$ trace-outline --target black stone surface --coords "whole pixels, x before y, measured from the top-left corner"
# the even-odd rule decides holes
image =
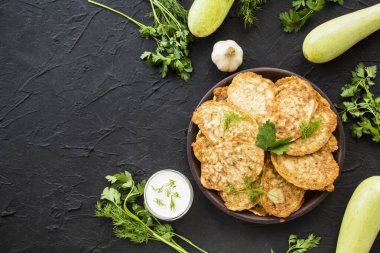
[[[119,16],[89,5],[86,1],[62,0],[0,0],[0,252],[126,252],[130,253],[153,252],[174,252],[165,245],[155,242],[139,245],[114,237],[109,221],[93,217],[95,202],[106,183],[104,175],[126,168],[137,174],[137,178],[146,178],[158,170],[168,168],[178,169],[190,178],[195,187],[187,164],[185,140],[187,128],[193,109],[205,92],[227,75],[218,71],[210,59],[213,44],[219,40],[234,39],[244,48],[244,62],[240,69],[263,66],[284,68],[303,75],[321,87],[335,103],[339,101],[340,87],[349,80],[350,71],[360,62],[380,65],[380,33],[375,33],[332,62],[318,65],[307,62],[302,56],[301,47],[304,37],[315,26],[334,17],[377,3],[377,0],[346,0],[344,8],[327,2],[325,9],[315,15],[299,34],[284,34],[277,17],[280,11],[290,8],[291,1],[269,1],[258,15],[260,20],[251,31],[245,31],[236,13],[236,5],[218,31],[208,38],[195,40],[190,49],[195,71],[187,84],[172,74],[166,79],[160,79],[157,69],[148,66],[138,58],[143,51],[152,47],[152,42],[141,39],[135,26]],[[267,253],[271,247],[278,252],[286,251],[288,235],[292,233],[302,236],[313,233],[323,237],[321,246],[312,252],[334,253],[341,220],[347,203],[356,186],[367,177],[380,174],[380,146],[366,138],[354,141],[347,132],[347,153],[345,166],[334,191],[318,208],[298,220],[280,225],[257,225],[242,222],[224,214],[211,204],[196,187],[193,207],[185,217],[172,223],[176,230],[210,252],[227,253]],[[149,9],[148,1],[118,1],[108,3],[140,20],[148,21],[145,15]],[[380,252],[380,241],[378,237],[371,252]],[[379,85],[373,89],[380,95],[380,79],[376,78]],[[185,6],[189,7],[191,2],[186,0]]]

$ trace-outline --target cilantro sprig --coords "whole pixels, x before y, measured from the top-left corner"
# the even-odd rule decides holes
[[[284,138],[277,140],[276,139],[276,128],[274,123],[273,123],[269,120],[268,120],[259,128],[259,132],[256,139],[256,146],[266,151],[270,151],[278,155],[282,155],[287,149],[292,140],[292,138],[290,137]]]
[[[155,51],[147,51],[143,52],[140,58],[150,65],[161,67],[160,73],[163,78],[165,78],[170,68],[173,71],[184,80],[187,81],[192,73],[192,63],[188,57],[189,53],[188,47],[189,43],[193,41],[193,38],[187,27],[187,11],[175,0],[149,0],[152,10],[152,12],[148,15],[154,19],[153,24],[148,26],[141,23],[131,17],[112,8],[92,0],[88,0],[88,2],[118,14],[129,20],[140,28],[139,32],[141,37],[146,39],[151,38],[156,42],[157,47]]]
[[[146,180],[136,183],[129,172],[125,171],[124,173],[119,173],[106,177],[110,184],[109,187],[104,188],[99,201],[97,201],[95,215],[98,217],[102,217],[110,219],[114,227],[113,230],[116,236],[120,238],[128,239],[133,242],[138,243],[145,243],[150,240],[161,241],[180,253],[190,253],[176,242],[174,238],[179,238],[201,252],[206,253],[206,251],[198,247],[188,239],[174,232],[172,226],[168,224],[163,224],[143,206],[139,204],[143,202],[143,197]]]
[[[347,122],[350,116],[354,119],[355,123],[350,126],[351,133],[353,137],[361,138],[363,134],[372,136],[372,140],[376,142],[380,142],[380,97],[376,97],[370,90],[371,87],[375,85],[374,81],[377,71],[377,65],[369,66],[365,66],[361,62],[352,73],[351,82],[343,86],[341,96],[346,99],[346,100],[339,104],[335,104],[337,108],[341,109],[340,114],[343,122]]]
[[[289,245],[288,249],[285,253],[303,253],[309,251],[310,249],[317,248],[320,243],[321,237],[318,237],[313,234],[310,234],[306,239],[298,238],[296,234],[295,236],[293,234],[289,236]],[[271,253],[275,253],[275,252],[272,248],[270,252]]]
[[[305,24],[309,18],[313,16],[315,12],[319,12],[324,8],[325,0],[293,0],[292,3],[293,9],[291,9],[287,12],[283,12],[279,14],[279,18],[283,26],[283,30],[288,33],[295,32],[299,32],[300,30]],[[335,2],[343,6],[344,0],[326,0],[330,2]]]

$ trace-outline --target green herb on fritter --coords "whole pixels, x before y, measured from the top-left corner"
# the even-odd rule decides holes
[[[241,6],[239,12],[239,16],[242,18],[245,28],[250,28],[257,20],[256,12],[262,9],[261,6],[262,5],[266,3],[266,0],[241,0]]]
[[[343,86],[341,96],[347,99],[341,103],[336,105],[337,108],[341,109],[340,114],[343,122],[347,122],[349,115],[354,119],[355,123],[350,126],[351,133],[353,137],[361,138],[363,134],[371,135],[373,141],[380,142],[380,97],[376,97],[369,89],[375,84],[373,80],[375,79],[377,71],[377,65],[367,67],[360,63],[352,73],[352,78],[350,83]]]
[[[163,78],[167,75],[169,68],[184,80],[187,81],[192,73],[192,63],[188,57],[189,53],[188,46],[193,39],[193,38],[186,25],[187,15],[187,11],[175,0],[149,0],[153,11],[148,15],[154,19],[152,26],[147,26],[137,21],[131,17],[105,5],[92,0],[88,0],[88,2],[118,14],[122,16],[135,24],[140,28],[139,32],[141,37],[146,39],[151,38],[155,41],[157,47],[155,51],[147,51],[143,52],[140,58],[149,64],[152,65],[161,67],[160,73]]]
[[[239,194],[244,193],[248,194],[250,202],[256,205],[261,194],[267,194],[259,185],[259,181],[257,181],[253,182],[249,177],[245,177],[244,180],[244,188],[240,190],[237,190],[234,184],[230,183],[229,184],[228,186],[224,188],[225,191],[235,196]]]
[[[223,120],[224,130],[227,130],[231,125],[240,121],[247,121],[247,119],[245,117],[241,116],[238,114],[232,111],[226,111],[223,116]]]
[[[276,154],[281,155],[287,150],[289,144],[291,143],[292,139],[291,137],[279,139],[280,140],[276,140],[276,128],[274,123],[270,122],[270,120],[268,120],[259,128],[259,132],[256,139],[256,146],[265,150],[266,151],[270,151]]]
[[[302,28],[309,18],[313,16],[315,12],[321,11],[324,8],[325,0],[293,0],[292,3],[293,9],[291,9],[287,12],[283,12],[279,14],[279,18],[283,26],[284,32],[298,32]],[[330,2],[335,2],[343,6],[343,0],[326,0]]]
[[[301,137],[304,139],[308,138],[312,135],[320,128],[321,124],[321,119],[316,119],[309,123],[309,124],[303,120],[302,119],[300,129],[301,133]]]
[[[290,235],[289,238],[289,245],[288,249],[285,253],[304,253],[309,251],[310,249],[317,248],[320,243],[321,237],[317,237],[313,234],[311,234],[305,239],[298,238],[296,235]],[[275,252],[272,248],[270,252],[271,253],[275,253]]]
[[[143,199],[144,189],[146,183],[144,179],[137,185],[128,171],[122,173],[118,173],[112,176],[107,176],[106,179],[110,182],[110,186],[105,188],[102,193],[99,201],[97,201],[95,215],[98,217],[102,217],[110,219],[113,225],[113,230],[116,236],[120,238],[128,239],[133,242],[138,243],[146,243],[150,240],[161,241],[180,253],[190,253],[177,243],[174,239],[176,237],[184,241],[201,252],[208,253],[200,248],[184,237],[174,232],[172,226],[168,224],[161,224],[159,220],[154,216],[143,206],[138,203],[144,203]]]
[[[259,198],[262,194],[268,194],[264,191],[263,191],[261,187],[258,187],[254,188],[254,187],[250,189],[249,198],[250,198],[250,202],[254,204],[255,206],[258,202]]]

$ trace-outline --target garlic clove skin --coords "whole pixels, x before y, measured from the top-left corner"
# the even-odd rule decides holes
[[[214,44],[213,50],[211,56],[211,58],[213,62],[221,72],[232,72],[236,71],[243,61],[243,51],[242,49],[235,41],[231,40],[227,40],[225,41],[220,41]]]

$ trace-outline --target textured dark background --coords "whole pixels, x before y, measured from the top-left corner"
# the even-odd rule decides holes
[[[315,26],[334,17],[378,2],[378,0],[346,1],[344,8],[330,3],[297,34],[284,34],[277,17],[279,12],[290,7],[291,1],[269,1],[259,15],[259,23],[250,31],[245,31],[236,13],[237,5],[216,33],[206,39],[197,39],[190,48],[195,72],[187,83],[172,75],[165,79],[160,78],[157,69],[148,66],[138,58],[143,51],[152,47],[152,43],[141,39],[135,26],[119,16],[90,5],[85,1],[63,0],[0,0],[0,252],[153,252],[173,252],[166,246],[156,242],[138,245],[114,237],[109,221],[93,217],[95,203],[106,183],[104,175],[126,168],[138,174],[138,178],[146,178],[159,169],[177,168],[191,179],[195,192],[194,206],[184,218],[172,223],[177,231],[211,252],[226,253],[267,253],[272,246],[277,252],[285,252],[289,234],[294,233],[303,236],[313,232],[323,238],[321,246],[312,252],[334,253],[340,224],[348,199],[359,182],[372,175],[380,174],[380,145],[371,142],[369,138],[353,140],[346,130],[347,142],[346,163],[335,190],[318,208],[298,220],[280,225],[257,225],[242,222],[226,215],[214,207],[201,193],[193,181],[187,164],[185,139],[187,128],[193,109],[205,92],[227,75],[218,71],[210,59],[213,44],[218,40],[235,39],[244,48],[244,62],[240,69],[263,66],[284,68],[305,76],[321,87],[334,102],[338,102],[340,87],[349,80],[350,71],[360,62],[380,65],[380,32],[372,35],[332,62],[319,65],[309,63],[302,57],[301,44],[306,34]],[[120,1],[106,2],[140,20],[148,21],[145,16],[149,9],[148,1]],[[379,237],[371,252],[380,252]],[[380,78],[375,91],[380,95]],[[186,1],[184,6],[189,7],[191,1]]]

